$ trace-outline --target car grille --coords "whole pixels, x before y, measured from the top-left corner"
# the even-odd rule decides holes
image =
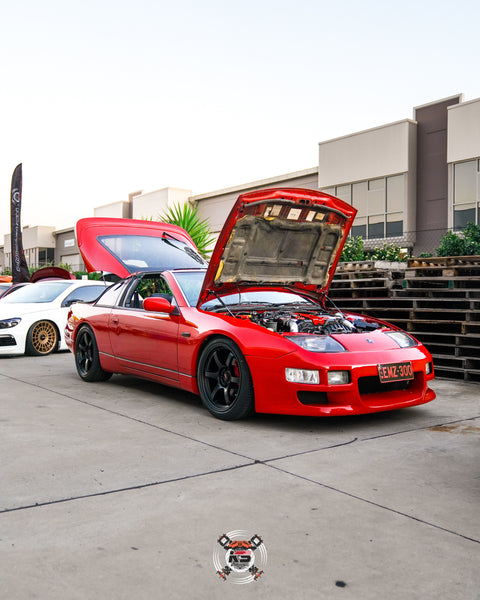
[[[368,376],[358,378],[358,387],[360,395],[368,394],[383,393],[398,391],[405,391],[411,386],[414,380],[398,381],[383,383],[380,380],[378,376]]]

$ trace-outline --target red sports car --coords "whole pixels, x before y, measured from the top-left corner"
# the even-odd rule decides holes
[[[109,288],[94,304],[75,304],[70,311],[65,338],[74,356],[79,376],[87,382],[105,380],[116,372],[150,379],[199,394],[206,408],[216,417],[226,420],[240,419],[254,412],[318,416],[368,413],[418,405],[436,398],[427,384],[434,376],[431,356],[424,346],[410,335],[388,323],[360,315],[344,313],[327,300],[326,293],[356,212],[352,206],[322,192],[300,189],[268,189],[240,195],[220,235],[209,265],[199,256],[189,235],[180,227],[154,222],[122,219],[86,218],[77,223],[78,243],[88,269],[108,271],[124,278]]]

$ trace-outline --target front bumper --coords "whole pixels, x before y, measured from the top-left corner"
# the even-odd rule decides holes
[[[337,362],[329,365],[319,364],[306,363],[294,355],[289,355],[274,360],[261,357],[247,357],[253,379],[255,395],[255,407],[257,412],[311,416],[334,416],[371,413],[392,410],[426,403],[435,399],[435,392],[428,387],[428,382],[434,378],[434,373],[426,375],[426,365],[432,360],[427,352],[418,348],[412,348],[405,352],[401,360],[411,360],[415,379],[405,382],[381,383],[378,376],[378,363],[359,364],[353,366],[341,365]],[[311,385],[287,382],[285,378],[285,366],[308,369],[318,369],[320,373],[320,383]],[[328,385],[327,371],[343,369],[350,371],[350,384]],[[398,353],[390,357],[379,359],[379,363],[390,362],[398,362]]]
[[[4,333],[0,335],[0,355],[24,354],[24,347],[19,344],[18,336],[15,336],[9,333],[9,334]]]

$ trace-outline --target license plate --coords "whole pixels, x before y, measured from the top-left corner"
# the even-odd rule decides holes
[[[378,374],[381,382],[384,383],[395,381],[410,380],[414,378],[412,366],[411,362],[404,362],[398,363],[384,364],[378,365]]]

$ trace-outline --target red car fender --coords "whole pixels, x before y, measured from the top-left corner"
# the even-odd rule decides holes
[[[215,337],[223,337],[232,340],[238,347],[249,364],[249,357],[254,356],[274,359],[296,351],[292,344],[277,334],[248,321],[222,314],[215,314],[204,312],[188,306],[181,309],[183,320],[179,327],[178,346],[178,355],[179,373],[192,377],[196,379],[197,364],[203,348],[209,340]],[[196,391],[196,381],[190,389]]]
[[[87,324],[93,331],[98,347],[102,349],[102,353],[100,356],[102,367],[108,370],[104,365],[104,354],[113,354],[110,341],[110,332],[109,327],[110,315],[110,311],[106,311],[105,307],[96,307],[88,304],[84,305],[80,304],[75,304],[75,315],[71,309],[68,318],[66,331],[69,330],[69,335],[70,339],[69,346],[71,351],[74,353],[77,334],[80,328],[83,324]]]

